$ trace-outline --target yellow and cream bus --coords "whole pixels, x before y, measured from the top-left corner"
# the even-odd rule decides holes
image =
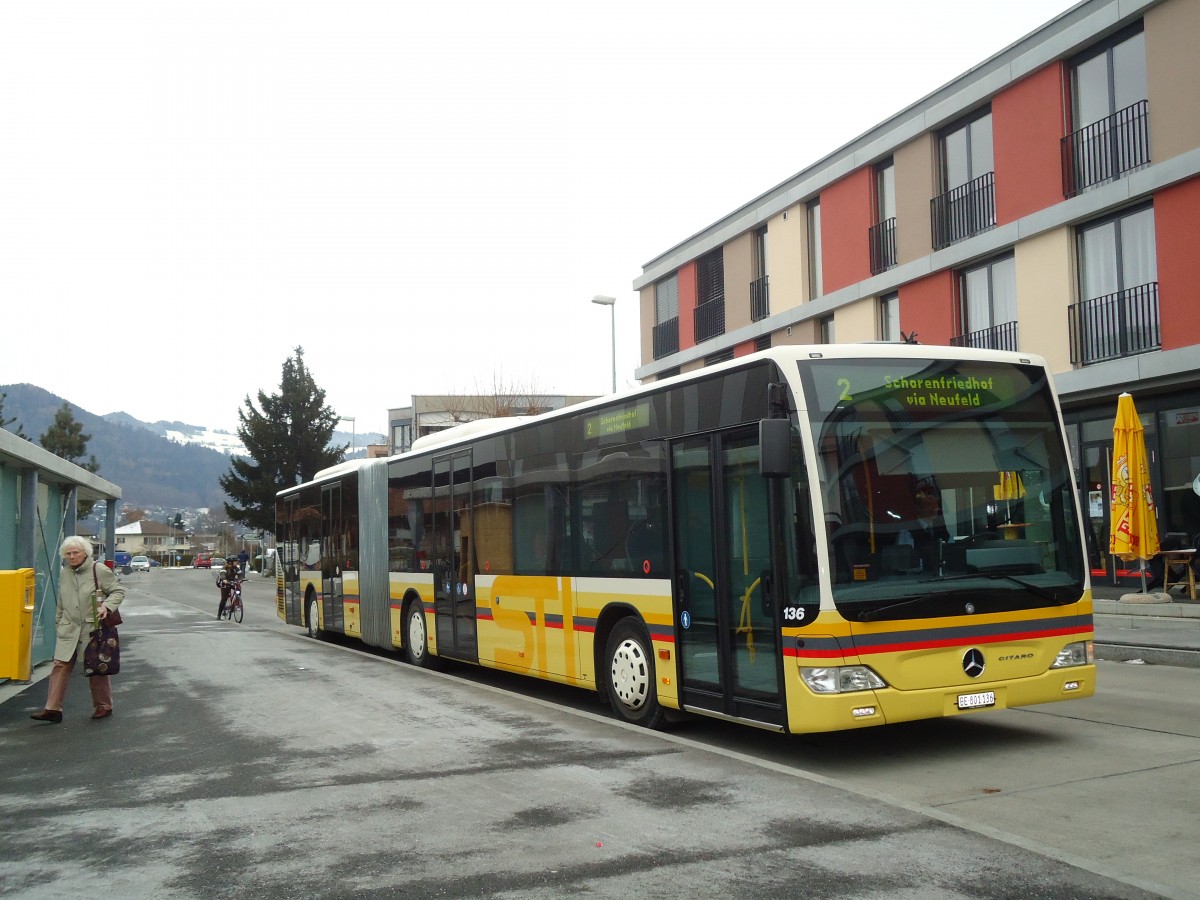
[[[277,495],[278,616],[317,635],[334,632],[403,652],[416,666],[451,660],[539,677],[603,693],[621,719],[651,727],[690,712],[793,733],[855,728],[1091,696],[1095,685],[1092,607],[1077,500],[1056,396],[1043,361],[1030,355],[943,347],[872,344],[775,348],[542,416],[479,421],[424,437],[405,454],[337,466]]]

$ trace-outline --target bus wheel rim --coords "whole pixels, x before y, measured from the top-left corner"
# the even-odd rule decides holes
[[[409,619],[409,631],[408,635],[410,651],[414,656],[418,658],[424,654],[425,648],[425,633],[423,618],[423,612],[414,612]]]
[[[617,647],[614,653],[611,670],[613,691],[623,705],[633,710],[640,709],[645,703],[650,690],[649,675],[649,666],[643,648],[638,642],[631,640],[624,640]]]

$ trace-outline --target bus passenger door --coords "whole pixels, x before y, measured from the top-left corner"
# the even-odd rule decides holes
[[[477,657],[474,580],[468,564],[470,553],[471,452],[467,450],[437,458],[433,461],[433,560],[435,615],[435,631],[439,655],[475,661]]]
[[[341,633],[345,630],[341,569],[345,562],[341,552],[340,544],[342,525],[341,483],[333,483],[322,488],[322,524],[320,561],[323,619],[326,629]]]
[[[757,429],[738,430],[680,441],[672,445],[672,493],[675,557],[676,629],[683,705],[777,726],[784,722],[780,683],[779,645],[771,564],[769,482],[758,471]]]

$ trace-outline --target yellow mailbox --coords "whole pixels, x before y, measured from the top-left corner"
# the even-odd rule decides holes
[[[31,567],[22,569],[0,571],[0,677],[23,681],[30,680],[32,672],[32,634],[35,603],[35,572]]]

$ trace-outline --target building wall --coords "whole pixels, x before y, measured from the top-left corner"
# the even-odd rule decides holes
[[[821,197],[821,219],[824,292],[830,293],[871,276],[868,231],[874,221],[872,198],[872,167],[864,167],[822,190]]]
[[[692,261],[680,267],[677,273],[679,320],[678,338],[680,350],[695,346],[695,309],[697,305],[697,280],[696,263]]]
[[[653,330],[656,323],[655,294],[655,288],[652,284],[642,288],[639,293],[640,359],[647,360],[653,359]]]
[[[835,334],[839,343],[869,341],[878,339],[878,298],[870,297],[837,309],[835,320]]]
[[[806,288],[805,263],[806,252],[804,234],[805,229],[803,207],[794,205],[769,219],[768,226],[769,292],[770,309],[773,314],[798,307],[804,302]]]
[[[1200,303],[1200,248],[1197,240],[1200,236],[1200,178],[1194,178],[1156,193],[1154,203],[1162,349],[1168,350],[1200,343]]]
[[[954,273],[949,270],[943,270],[904,285],[899,292],[901,330],[907,333],[917,332],[919,344],[949,344],[955,332],[953,315]]]
[[[930,201],[935,194],[935,139],[932,133],[927,132],[902,145],[893,154],[896,188],[896,238],[898,263],[903,264],[928,256],[932,250]]]
[[[750,284],[753,279],[753,256],[756,245],[755,232],[746,232],[724,246],[723,263],[725,298],[725,316],[726,330],[731,331],[750,324],[751,320],[750,297]]]
[[[1052,371],[1062,371],[1071,368],[1068,326],[1068,308],[1076,295],[1076,279],[1073,267],[1073,237],[1070,228],[1061,228],[1034,237],[1016,245],[1014,253],[1016,278],[1018,347],[1045,357]]]
[[[1150,154],[1153,161],[1163,161],[1200,147],[1200,55],[1196,51],[1196,41],[1200,31],[1200,4],[1190,0],[1174,0],[1146,10],[1144,21],[1147,67],[1147,88],[1149,99]]]
[[[1061,139],[1066,132],[1064,68],[1060,62],[1044,68],[997,95],[992,102],[997,224],[1011,222],[1063,200],[1064,196],[1061,168]]]

